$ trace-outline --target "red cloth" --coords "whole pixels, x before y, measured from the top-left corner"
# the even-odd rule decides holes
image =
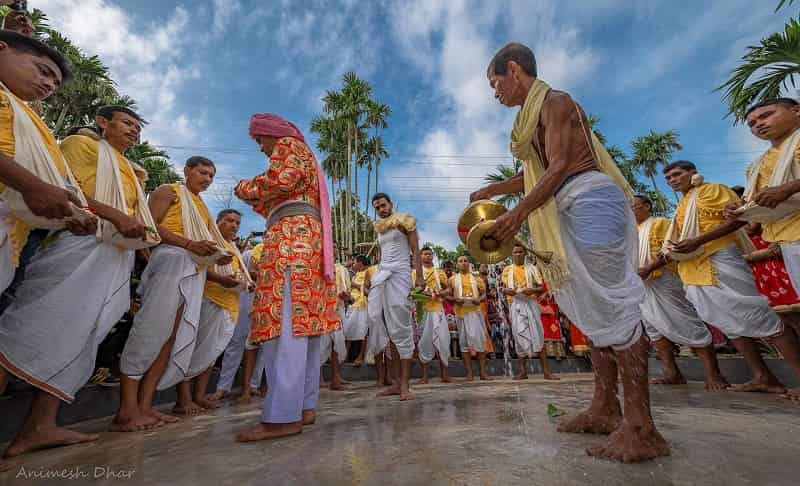
[[[758,289],[763,295],[767,297],[771,306],[794,304],[800,302],[796,291],[793,287],[786,271],[785,263],[782,258],[778,257],[752,263],[751,267],[756,283]],[[754,245],[758,250],[769,248],[769,243],[763,240],[760,235],[756,235],[750,237]]]

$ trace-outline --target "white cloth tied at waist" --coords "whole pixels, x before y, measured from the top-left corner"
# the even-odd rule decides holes
[[[691,303],[687,298],[681,281],[678,275],[665,267],[660,277],[644,281],[646,294],[641,307],[645,328],[649,337],[653,340],[657,340],[663,337],[676,344],[694,347],[705,347],[711,344],[712,340],[711,333]]]
[[[510,308],[512,334],[514,338],[516,352],[521,357],[532,357],[541,351],[544,345],[544,339],[543,328],[541,322],[541,312],[538,303],[532,298],[518,294],[513,297]]]
[[[450,336],[449,329],[446,317],[443,311],[424,311],[423,322],[422,320],[423,330],[422,335],[419,341],[418,346],[420,360],[424,363],[428,363],[434,359],[437,351],[443,365],[447,366],[450,355]]]
[[[595,170],[580,175],[568,183],[557,193],[555,198],[561,223],[562,238],[571,275],[559,289],[554,289],[553,294],[559,307],[597,347],[627,348],[640,338],[642,330],[640,304],[644,298],[644,286],[638,274],[638,232],[634,217],[625,195],[609,176]]]

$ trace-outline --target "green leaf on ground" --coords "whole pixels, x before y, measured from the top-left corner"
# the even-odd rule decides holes
[[[561,416],[566,414],[565,410],[560,409],[552,403],[548,403],[547,408],[547,415],[551,418],[553,418]]]

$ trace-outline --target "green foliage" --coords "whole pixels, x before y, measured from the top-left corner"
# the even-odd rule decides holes
[[[166,152],[155,148],[145,141],[130,148],[125,155],[130,161],[138,164],[148,171],[148,179],[145,186],[145,192],[151,192],[161,185],[182,181],[182,177],[176,172],[174,166],[169,162],[169,158]]]
[[[761,40],[759,45],[749,46],[747,52],[742,58],[742,63],[732,71],[730,79],[716,89],[724,91],[723,99],[728,105],[728,116],[733,116],[736,123],[742,122],[749,106],[758,102],[778,97],[783,89],[796,87],[796,76],[800,75],[800,21],[791,18],[785,25],[784,30]],[[751,83],[750,79],[758,72],[764,73]],[[780,7],[786,2],[781,2]]]
[[[669,164],[675,151],[681,150],[683,146],[679,143],[677,131],[669,130],[665,132],[650,131],[647,135],[639,137],[632,142],[633,156],[630,161],[632,167],[639,171],[650,180],[652,192],[655,196],[654,201],[654,213],[663,214],[670,212],[670,204],[658,188],[655,177],[665,165]]]

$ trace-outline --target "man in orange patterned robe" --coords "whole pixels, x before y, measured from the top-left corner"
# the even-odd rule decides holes
[[[263,240],[263,256],[259,262],[257,283],[252,309],[251,344],[263,343],[266,355],[265,369],[269,386],[259,425],[238,434],[237,440],[243,442],[271,439],[301,433],[303,425],[314,424],[319,392],[320,336],[341,329],[341,322],[338,313],[327,189],[318,164],[299,129],[289,122],[275,115],[261,114],[251,117],[250,134],[270,160],[267,171],[251,180],[240,181],[235,193],[268,220]]]

